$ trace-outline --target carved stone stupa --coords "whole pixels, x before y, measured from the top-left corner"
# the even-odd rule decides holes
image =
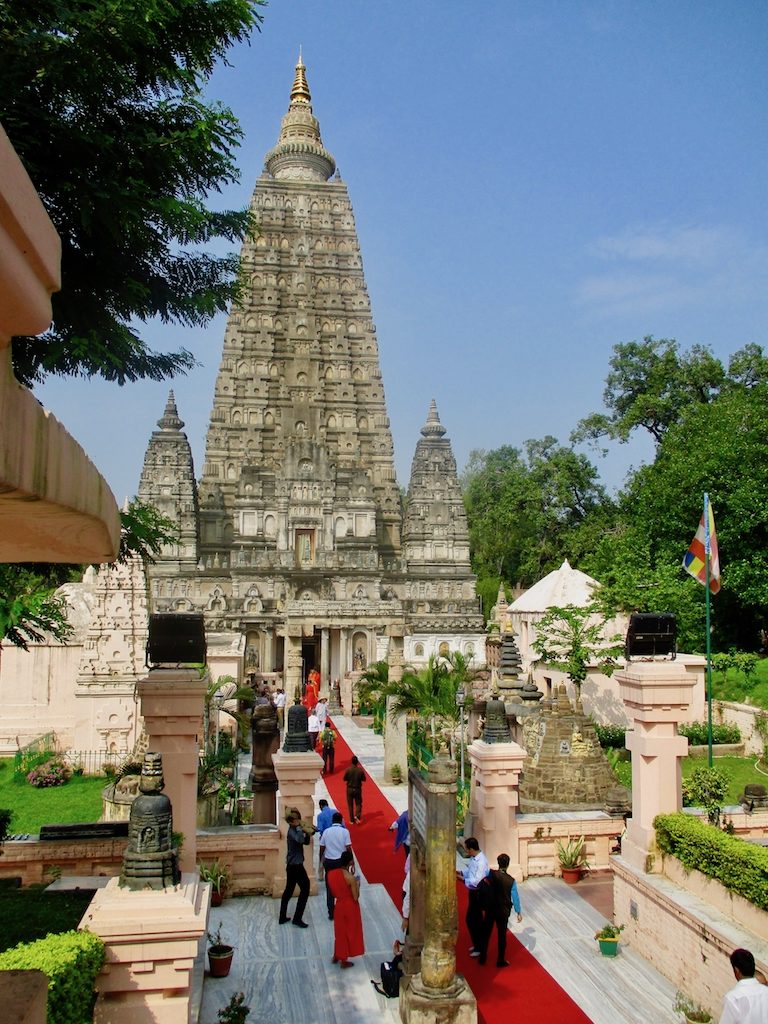
[[[172,845],[172,810],[169,798],[162,792],[164,785],[161,754],[148,752],[144,757],[138,795],[132,803],[130,815],[128,844],[124,855],[121,885],[131,889],[162,889],[179,883],[180,877],[176,854]]]

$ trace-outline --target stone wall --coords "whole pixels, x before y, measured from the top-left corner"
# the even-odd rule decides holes
[[[750,705],[718,700],[713,702],[713,720],[718,723],[725,723],[737,725],[740,730],[747,754],[763,754],[763,743],[755,727],[755,716],[763,710]]]
[[[735,947],[747,947],[753,952],[759,967],[765,971],[768,964],[768,945],[765,927],[768,915],[752,907],[751,923],[761,918],[761,934],[751,931],[748,924],[731,916],[709,902],[720,884],[706,878],[706,901],[701,895],[698,881],[689,878],[674,858],[664,857],[664,875],[650,875],[640,872],[621,857],[613,859],[614,877],[614,921],[626,926],[621,938],[682,990],[697,1000],[717,1018],[721,1008],[723,995],[733,986],[734,980],[728,957]],[[731,897],[725,892],[715,897],[722,907],[731,903]]]
[[[35,839],[5,842],[0,860],[0,878],[20,878],[23,886],[53,882],[58,875],[76,876],[116,876],[120,874],[126,839],[69,841],[65,840],[41,841]],[[275,880],[283,862],[284,846],[277,829],[255,825],[235,828],[220,828],[197,831],[197,861],[210,862],[218,858],[228,866],[232,879],[229,895],[279,895]]]

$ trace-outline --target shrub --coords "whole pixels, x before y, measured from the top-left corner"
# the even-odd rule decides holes
[[[32,769],[26,776],[28,783],[37,788],[43,788],[63,785],[67,783],[71,773],[69,768],[61,759],[53,759]]]
[[[728,789],[729,781],[725,773],[719,768],[702,766],[694,769],[689,778],[683,781],[682,788],[683,806],[701,806],[707,810],[708,820],[713,824],[717,824],[724,799]]]
[[[678,734],[687,737],[691,745],[708,745],[708,727],[706,722],[684,723],[678,726]],[[713,738],[713,744],[735,744],[741,742],[741,733],[738,725],[726,724],[713,724],[712,732]]]
[[[16,946],[0,954],[0,970],[41,970],[49,979],[47,1020],[56,1024],[79,1024],[92,1020],[95,997],[94,984],[105,958],[104,944],[98,936],[86,931],[72,931],[48,936],[35,942]]]
[[[626,729],[624,726],[610,725],[601,725],[595,724],[595,728],[598,739],[602,748],[609,748],[620,749],[626,746]]]
[[[737,837],[730,835],[688,814],[659,815],[654,821],[658,846],[665,853],[676,857],[687,870],[697,870],[710,877],[718,880],[730,891],[742,896],[761,909],[768,910],[768,849],[748,843]]]

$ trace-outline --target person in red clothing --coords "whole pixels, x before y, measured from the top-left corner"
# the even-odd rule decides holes
[[[318,702],[320,681],[320,675],[315,667],[309,673],[304,695],[302,702],[309,712],[313,712]]]
[[[327,872],[326,883],[335,900],[333,920],[334,926],[334,953],[332,963],[338,963],[342,969],[354,966],[349,958],[362,955],[365,951],[362,921],[359,903],[359,882],[352,872],[353,854],[347,850],[340,856],[340,866]]]

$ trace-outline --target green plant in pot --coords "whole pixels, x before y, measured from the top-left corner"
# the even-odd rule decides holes
[[[602,955],[611,957],[616,956],[618,952],[619,938],[620,934],[624,929],[625,925],[616,925],[610,922],[606,922],[595,934],[595,938],[598,942]]]
[[[712,1017],[710,1013],[684,993],[682,991],[678,991],[675,998],[674,1010],[683,1015],[688,1024],[710,1024]]]
[[[210,975],[214,977],[227,977],[230,971],[234,952],[234,947],[226,942],[222,935],[222,923],[221,920],[215,933],[207,933],[209,945],[208,952]]]
[[[210,864],[200,863],[199,868],[201,881],[210,883],[212,887],[212,905],[216,906],[220,905],[230,883],[231,878],[229,870],[225,864],[217,859]]]
[[[584,835],[577,837],[568,837],[566,841],[558,840],[556,845],[557,855],[563,879],[570,884],[577,882],[581,876],[582,871],[589,869],[586,859],[586,846]]]

